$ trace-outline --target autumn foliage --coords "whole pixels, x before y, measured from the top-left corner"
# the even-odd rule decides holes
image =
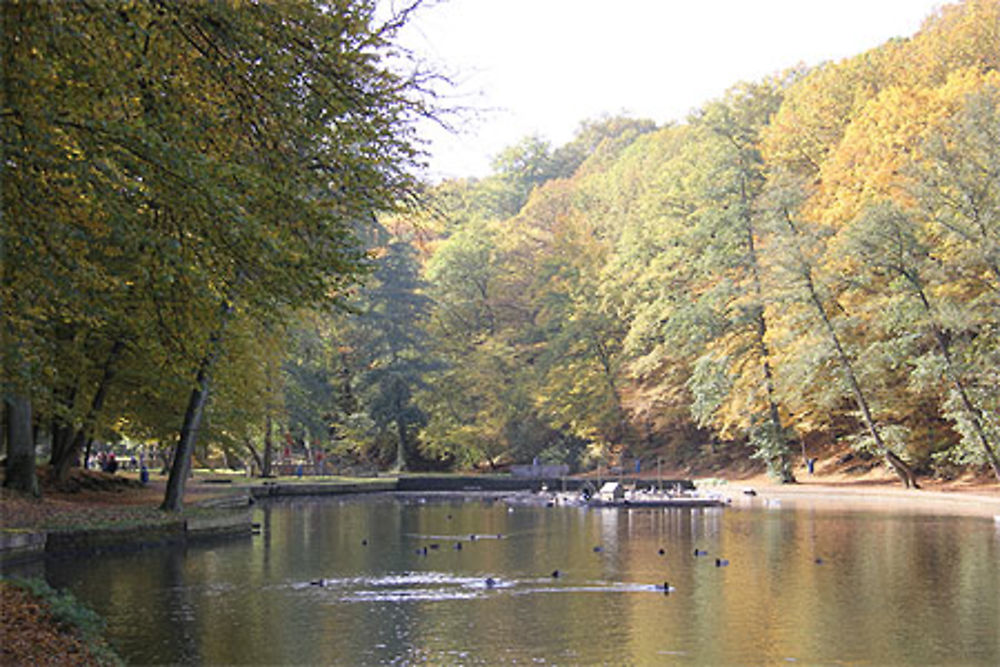
[[[243,14],[196,3],[95,14],[66,3],[55,15],[39,14],[32,3],[5,3],[5,105],[4,232],[4,382],[32,398],[33,419],[69,449],[88,439],[142,443],[169,452],[188,397],[212,380],[194,455],[204,461],[253,458],[266,471],[278,441],[298,460],[363,468],[489,468],[536,459],[583,468],[657,456],[676,463],[733,445],[748,447],[777,479],[790,482],[819,445],[849,446],[885,461],[911,486],[919,474],[1000,467],[1000,1],[964,0],[936,10],[917,33],[852,57],[737,84],[675,125],[628,118],[592,119],[563,147],[533,136],[499,154],[492,175],[426,186],[415,207],[411,167],[418,157],[406,120],[427,110],[418,102],[423,80],[401,76],[380,59],[393,28],[371,31],[370,3],[348,3],[337,18],[291,2],[276,23],[266,2]],[[63,50],[52,24],[114,37]],[[289,37],[299,23],[308,31],[341,29],[341,50]],[[172,57],[149,58],[153,46]]]

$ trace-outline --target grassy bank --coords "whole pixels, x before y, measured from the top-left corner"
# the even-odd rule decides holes
[[[56,591],[41,579],[10,579],[0,581],[0,645],[0,665],[26,665],[49,664],[90,666],[124,665],[124,663],[104,639],[105,622],[101,617],[78,601],[69,593]]]

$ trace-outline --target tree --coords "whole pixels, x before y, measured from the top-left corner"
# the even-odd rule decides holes
[[[899,281],[889,281],[893,291],[901,290],[917,303],[921,317],[913,324],[930,333],[939,359],[938,365],[942,365],[960,409],[955,421],[966,426],[983,457],[991,466],[996,476],[1000,479],[1000,460],[997,456],[997,447],[987,421],[985,412],[976,405],[967,386],[966,372],[961,367],[954,353],[951,335],[943,326],[939,308],[932,302],[931,285],[927,274],[936,271],[927,248],[917,239],[919,228],[907,214],[890,204],[883,204],[869,208],[861,220],[851,228],[845,250],[855,257],[870,271],[887,273]],[[930,360],[918,360],[920,368],[934,362]],[[906,334],[913,334],[907,327]]]
[[[789,439],[780,414],[776,389],[774,363],[769,347],[769,326],[758,246],[760,236],[759,201],[765,184],[764,163],[758,147],[759,135],[781,103],[782,95],[780,81],[734,87],[723,101],[709,105],[696,117],[694,125],[706,133],[698,142],[697,152],[703,156],[691,174],[698,190],[691,193],[693,211],[690,221],[706,244],[698,291],[717,292],[720,317],[726,321],[726,329],[709,345],[704,359],[714,366],[720,361],[730,369],[729,397],[714,391],[721,385],[709,374],[710,392],[716,394],[706,403],[715,406],[701,420],[706,423],[742,424],[757,455],[766,461],[770,474],[782,483],[794,482]],[[701,386],[701,373],[694,374],[691,384],[697,405]],[[699,363],[697,368],[706,369],[706,363]]]
[[[959,97],[964,104],[948,121],[927,136],[907,173],[914,202],[911,215],[921,222],[917,230],[931,249],[924,261],[930,260],[937,280],[925,288],[924,299],[916,292],[939,335],[934,336],[954,390],[945,404],[945,412],[954,420],[963,438],[954,458],[960,461],[987,461],[997,473],[997,451],[1000,440],[1000,403],[997,396],[997,363],[1000,356],[1000,296],[1000,164],[1000,78],[994,70],[983,77],[977,91]],[[910,281],[912,289],[916,290],[915,280]]]
[[[987,462],[993,449],[979,409],[970,398],[969,388],[977,383],[967,370],[960,371],[953,350],[963,348],[961,331],[993,320],[994,307],[982,308],[983,290],[971,286],[989,271],[989,249],[997,246],[980,220],[967,225],[960,221],[968,215],[975,219],[995,205],[990,185],[995,179],[988,173],[992,150],[989,110],[971,124],[966,101],[983,99],[997,75],[966,66],[950,73],[939,85],[916,84],[885,89],[860,109],[820,172],[822,181],[810,204],[811,215],[837,235],[821,260],[841,284],[842,300],[867,327],[857,329],[858,362],[872,367],[866,372],[892,393],[883,414],[892,413],[898,429],[909,429],[907,448],[917,461],[941,454],[955,438],[943,425],[945,413],[966,434],[967,452],[979,451],[979,459]],[[940,386],[918,381],[911,371],[909,387],[904,369],[938,367],[951,382],[953,397],[949,402],[938,396]],[[949,252],[957,241],[972,253],[955,262]],[[940,148],[946,144],[953,163],[940,164]],[[949,232],[964,227],[972,235],[963,242]],[[967,130],[976,125],[987,131],[977,142]],[[977,277],[963,289],[961,274]],[[954,223],[937,223],[942,213]]]
[[[423,285],[419,278],[414,248],[406,242],[397,240],[389,243],[377,261],[371,282],[360,292],[361,311],[355,324],[355,352],[363,361],[363,370],[356,379],[354,388],[360,404],[378,431],[377,439],[394,441],[393,469],[399,471],[407,469],[417,446],[417,433],[427,420],[424,413],[416,404],[414,398],[426,375],[435,365],[430,357],[424,328],[431,306],[430,299],[422,293]]]
[[[655,122],[647,119],[635,119],[626,117],[603,116],[582,122],[570,142],[555,149],[552,153],[551,161],[554,176],[560,178],[571,178],[585,162],[589,163],[588,170],[604,170],[619,157],[621,152],[642,135],[656,130]]]
[[[687,438],[704,436],[694,423],[693,400],[689,385],[695,360],[704,352],[704,345],[722,326],[709,296],[696,288],[699,272],[697,262],[689,261],[700,254],[703,240],[688,221],[696,209],[688,188],[693,167],[698,164],[698,141],[691,125],[665,128],[638,138],[607,171],[600,186],[605,209],[601,213],[609,222],[609,237],[615,245],[601,274],[601,296],[627,328],[623,341],[623,364],[631,385],[628,389],[630,413],[643,423],[649,439],[655,436],[673,439],[679,446],[690,446]]]
[[[498,211],[499,217],[507,218],[516,215],[527,201],[531,193],[534,189],[557,175],[550,143],[537,136],[525,137],[520,143],[506,148],[494,158],[492,166],[496,177],[504,186],[503,190],[507,195]]]
[[[868,395],[857,374],[854,360],[848,351],[831,315],[831,311],[844,309],[817,278],[817,257],[821,256],[829,234],[807,220],[799,220],[797,216],[802,202],[795,200],[806,190],[801,183],[783,181],[775,177],[769,186],[770,190],[768,194],[772,214],[771,268],[779,277],[783,286],[782,295],[788,307],[784,317],[785,321],[799,319],[799,326],[819,326],[819,334],[840,371],[841,379],[859,413],[867,438],[860,440],[862,447],[869,447],[885,458],[907,488],[919,488],[912,468],[887,443],[877,422]],[[805,332],[801,332],[799,344],[816,342]],[[807,356],[815,363],[818,355],[813,353]],[[828,352],[824,351],[818,354],[824,357]],[[796,354],[806,355],[800,349]]]
[[[205,407],[213,363],[224,349],[227,321],[234,316],[274,317],[287,307],[322,302],[343,291],[365,264],[356,230],[376,210],[393,208],[413,192],[411,169],[418,158],[410,128],[415,117],[429,113],[420,73],[409,75],[387,59],[388,46],[410,10],[376,24],[374,3],[362,0],[332,6],[312,2],[250,5],[93,2],[50,5],[11,3],[4,4],[4,157],[10,178],[4,178],[5,250],[18,252],[4,268],[4,303],[14,331],[9,344],[28,348],[31,360],[57,373],[29,394],[47,398],[46,411],[71,429],[88,422],[109,350],[125,339],[135,352],[150,349],[149,339],[174,338],[177,375],[186,375],[190,397],[182,433],[194,434]],[[193,439],[181,437],[164,507],[179,508]],[[136,314],[152,325],[131,336]],[[81,351],[102,346],[106,352],[87,356]]]
[[[16,395],[4,398],[6,432],[7,456],[4,486],[34,496],[40,496],[40,490],[35,471],[35,445],[32,431],[31,402],[25,397]]]
[[[623,327],[604,302],[599,290],[601,272],[611,248],[601,216],[592,214],[581,203],[587,185],[576,178],[550,182],[538,190],[510,226],[517,229],[512,256],[531,256],[531,264],[517,271],[518,275],[531,276],[531,280],[519,291],[532,314],[528,331],[522,355],[531,359],[536,385],[532,389],[539,418],[558,434],[560,443],[583,441],[600,450],[624,450],[637,444],[621,390],[624,368],[621,343]]]

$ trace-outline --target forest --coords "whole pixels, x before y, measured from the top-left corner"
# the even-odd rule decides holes
[[[791,68],[760,81],[738,82],[678,124],[611,116],[586,120],[565,146],[530,136],[497,155],[490,176],[426,183],[417,178],[421,156],[414,122],[437,113],[428,73],[409,68],[391,41],[406,12],[379,24],[372,3],[250,5],[92,2],[85,5],[3,2],[3,366],[8,480],[30,480],[34,445],[48,442],[52,476],[64,476],[93,446],[156,452],[182,481],[189,465],[248,465],[267,475],[279,459],[328,462],[348,470],[492,470],[535,460],[583,471],[639,458],[679,463],[730,449],[748,453],[777,480],[789,482],[815,449],[840,444],[885,462],[909,488],[923,475],[974,469],[1000,474],[1000,0],[965,0],[939,8],[917,33],[841,61]]]

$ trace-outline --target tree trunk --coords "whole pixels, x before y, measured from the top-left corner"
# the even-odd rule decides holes
[[[125,348],[125,342],[117,339],[112,346],[104,365],[101,379],[82,427],[76,431],[71,440],[60,449],[58,456],[54,445],[51,459],[52,469],[51,473],[53,481],[60,483],[66,481],[70,469],[80,454],[102,410],[110,385],[116,374],[115,364]]]
[[[591,338],[591,347],[594,351],[602,368],[605,381],[614,403],[617,430],[612,436],[612,442],[621,442],[626,447],[637,439],[632,437],[631,429],[615,379],[612,364],[612,353],[600,339],[598,334],[594,333]]]
[[[185,485],[191,468],[191,462],[209,390],[209,371],[214,355],[210,353],[203,358],[196,379],[196,386],[191,393],[169,474],[165,496],[161,509],[174,512],[182,510]]]
[[[775,438],[780,438],[780,448],[768,462],[769,473],[783,484],[796,483],[796,479],[792,471],[791,458],[791,448],[785,435],[775,395],[774,375],[770,362],[770,354],[766,339],[767,335],[767,322],[764,315],[763,296],[758,255],[756,247],[755,232],[751,211],[752,199],[747,191],[745,181],[741,181],[741,195],[744,203],[742,216],[746,235],[747,252],[751,271],[752,287],[756,301],[755,342],[761,358],[761,369],[764,377],[769,417]]]
[[[405,445],[406,441],[405,437],[406,435],[405,427],[402,418],[397,418],[396,422],[398,434],[398,439],[396,461],[393,471],[400,472],[406,469],[407,462],[406,461]]]
[[[87,443],[86,441],[85,449],[83,453],[82,462],[84,468],[88,468],[88,463],[90,460],[92,452],[93,438],[88,438]]]
[[[245,444],[253,459],[253,464],[257,470],[262,471],[263,469],[263,460],[260,453],[253,444],[250,438],[245,438]],[[251,477],[252,475],[252,469],[251,471]]]
[[[31,404],[27,396],[15,395],[4,400],[7,413],[7,459],[4,486],[39,498],[41,494],[35,470],[35,449],[32,431]]]
[[[210,336],[207,350],[199,365],[194,388],[191,393],[176,447],[167,483],[165,495],[161,508],[166,511],[180,511],[183,506],[184,489],[191,469],[191,464],[197,438],[209,392],[210,382],[210,372],[220,351],[223,333],[234,306],[226,299],[222,304],[218,330]]]
[[[840,342],[837,334],[816,291],[810,274],[806,279],[811,301],[819,314],[836,352],[840,366],[849,384],[857,406],[862,414],[863,420],[869,433],[875,442],[876,447],[900,478],[906,488],[920,488],[916,480],[916,476],[912,469],[885,444],[871,414],[870,408],[854,372],[850,360]]]
[[[394,394],[395,420],[397,431],[397,435],[398,439],[397,443],[396,460],[393,470],[396,472],[400,472],[406,469],[407,464],[405,447],[406,443],[406,429],[403,417],[403,406],[401,381],[397,377],[393,387]]]
[[[931,305],[917,276],[905,272],[906,277],[910,281],[931,321],[931,329],[939,350],[944,358],[948,375],[958,394],[964,408],[972,424],[974,431],[986,457],[998,480],[1000,480],[1000,460],[983,427],[981,411],[972,403],[953,361],[949,343],[943,332],[934,319]]]
[[[69,456],[69,452],[72,447],[75,434],[73,427],[65,422],[59,417],[52,417],[50,427],[51,435],[51,451],[49,461],[52,471],[56,470]],[[51,477],[55,480],[55,476],[50,472]]]
[[[58,484],[65,482],[68,478],[70,469],[77,463],[77,458],[82,450],[86,440],[86,432],[84,428],[80,428],[73,434],[69,444],[63,447],[57,459],[55,452],[55,448],[53,448],[53,454],[51,464],[50,477],[52,482]]]
[[[263,462],[261,468],[261,476],[265,478],[269,478],[273,476],[272,468],[273,464],[273,422],[269,415],[266,419],[266,426],[264,444]]]
[[[777,403],[775,397],[774,377],[769,358],[769,350],[765,340],[766,332],[766,322],[761,307],[757,315],[756,343],[761,357],[762,370],[765,380],[765,387],[768,405],[768,415],[775,437],[780,438],[781,444],[780,450],[768,461],[769,472],[783,484],[791,484],[797,481],[792,471],[790,449],[781,421]]]

